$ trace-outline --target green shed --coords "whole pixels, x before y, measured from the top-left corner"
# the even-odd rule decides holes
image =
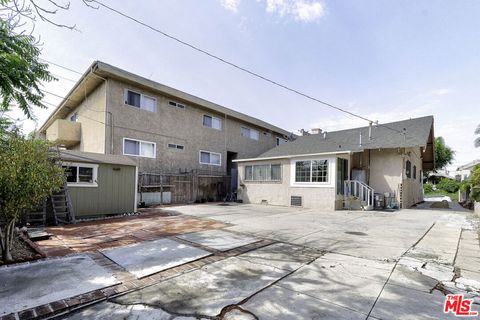
[[[135,212],[137,209],[137,165],[133,160],[126,156],[84,152],[69,150],[60,150],[60,157],[62,165],[65,169],[67,177],[67,184],[74,213],[76,218],[80,219],[89,217],[102,216]]]

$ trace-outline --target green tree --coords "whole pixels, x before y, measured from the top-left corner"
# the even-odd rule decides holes
[[[435,166],[434,171],[445,168],[448,165],[452,163],[454,158],[455,152],[451,148],[446,145],[444,140],[442,137],[438,137],[436,138],[435,139]]]
[[[41,100],[44,96],[40,89],[41,81],[51,81],[55,79],[48,71],[48,65],[39,61],[40,51],[36,44],[35,38],[31,35],[15,34],[9,24],[1,19],[0,27],[0,111],[5,112],[9,111],[13,105],[19,107],[29,119],[34,118],[32,111],[32,107],[46,108]]]
[[[53,192],[58,191],[64,183],[64,172],[61,166],[56,163],[56,158],[55,153],[51,151],[51,146],[48,142],[31,137],[27,138],[23,137],[16,133],[10,133],[7,139],[0,140],[0,163],[3,164],[0,173],[0,220],[4,220],[4,225],[0,227],[0,245],[3,261],[12,261],[11,244],[13,240],[15,224],[21,219],[24,212],[29,209],[38,205],[47,196]]]
[[[445,191],[450,193],[454,193],[458,191],[460,186],[460,185],[457,181],[450,179],[446,178],[442,178],[437,185],[438,188]]]

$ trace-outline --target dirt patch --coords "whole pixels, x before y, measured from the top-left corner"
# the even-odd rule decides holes
[[[10,263],[17,263],[34,260],[42,258],[42,255],[40,254],[26,242],[26,241],[19,237],[14,237],[12,244],[11,254],[14,261]],[[5,265],[0,253],[0,265]]]
[[[444,200],[443,201],[435,202],[432,203],[430,207],[433,208],[448,209],[450,208],[449,205],[448,201]]]

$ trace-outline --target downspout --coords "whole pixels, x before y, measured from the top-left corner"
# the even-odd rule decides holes
[[[96,64],[92,66],[90,70],[91,74],[105,81],[105,113],[109,115],[110,129],[110,150],[109,154],[113,154],[113,150],[114,142],[113,144],[114,130],[114,120],[113,113],[109,111],[108,112],[109,91],[109,83],[108,78],[106,78],[102,77],[95,73],[95,72],[98,67],[99,66]],[[105,154],[107,154],[107,146],[105,143]],[[105,131],[106,131],[107,125],[106,123]]]

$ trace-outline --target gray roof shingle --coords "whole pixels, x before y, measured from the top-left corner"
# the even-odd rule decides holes
[[[315,134],[299,137],[294,141],[288,142],[267,151],[256,158],[276,157],[335,152],[347,152],[345,151],[359,152],[368,149],[413,147],[416,146],[426,146],[433,123],[433,116],[426,116],[418,118],[389,123],[376,126],[372,125],[372,139],[369,141],[369,127],[363,127],[338,131],[328,132],[324,138],[324,134]],[[406,134],[395,132],[391,128],[401,132],[405,130]],[[360,132],[362,135],[362,145],[360,145]],[[387,126],[391,129],[384,127]]]
[[[120,155],[104,154],[98,153],[84,152],[72,150],[60,150],[60,159],[64,161],[77,162],[97,163],[98,164],[103,163],[108,164],[112,164],[132,166],[136,166],[136,162],[127,156]]]

